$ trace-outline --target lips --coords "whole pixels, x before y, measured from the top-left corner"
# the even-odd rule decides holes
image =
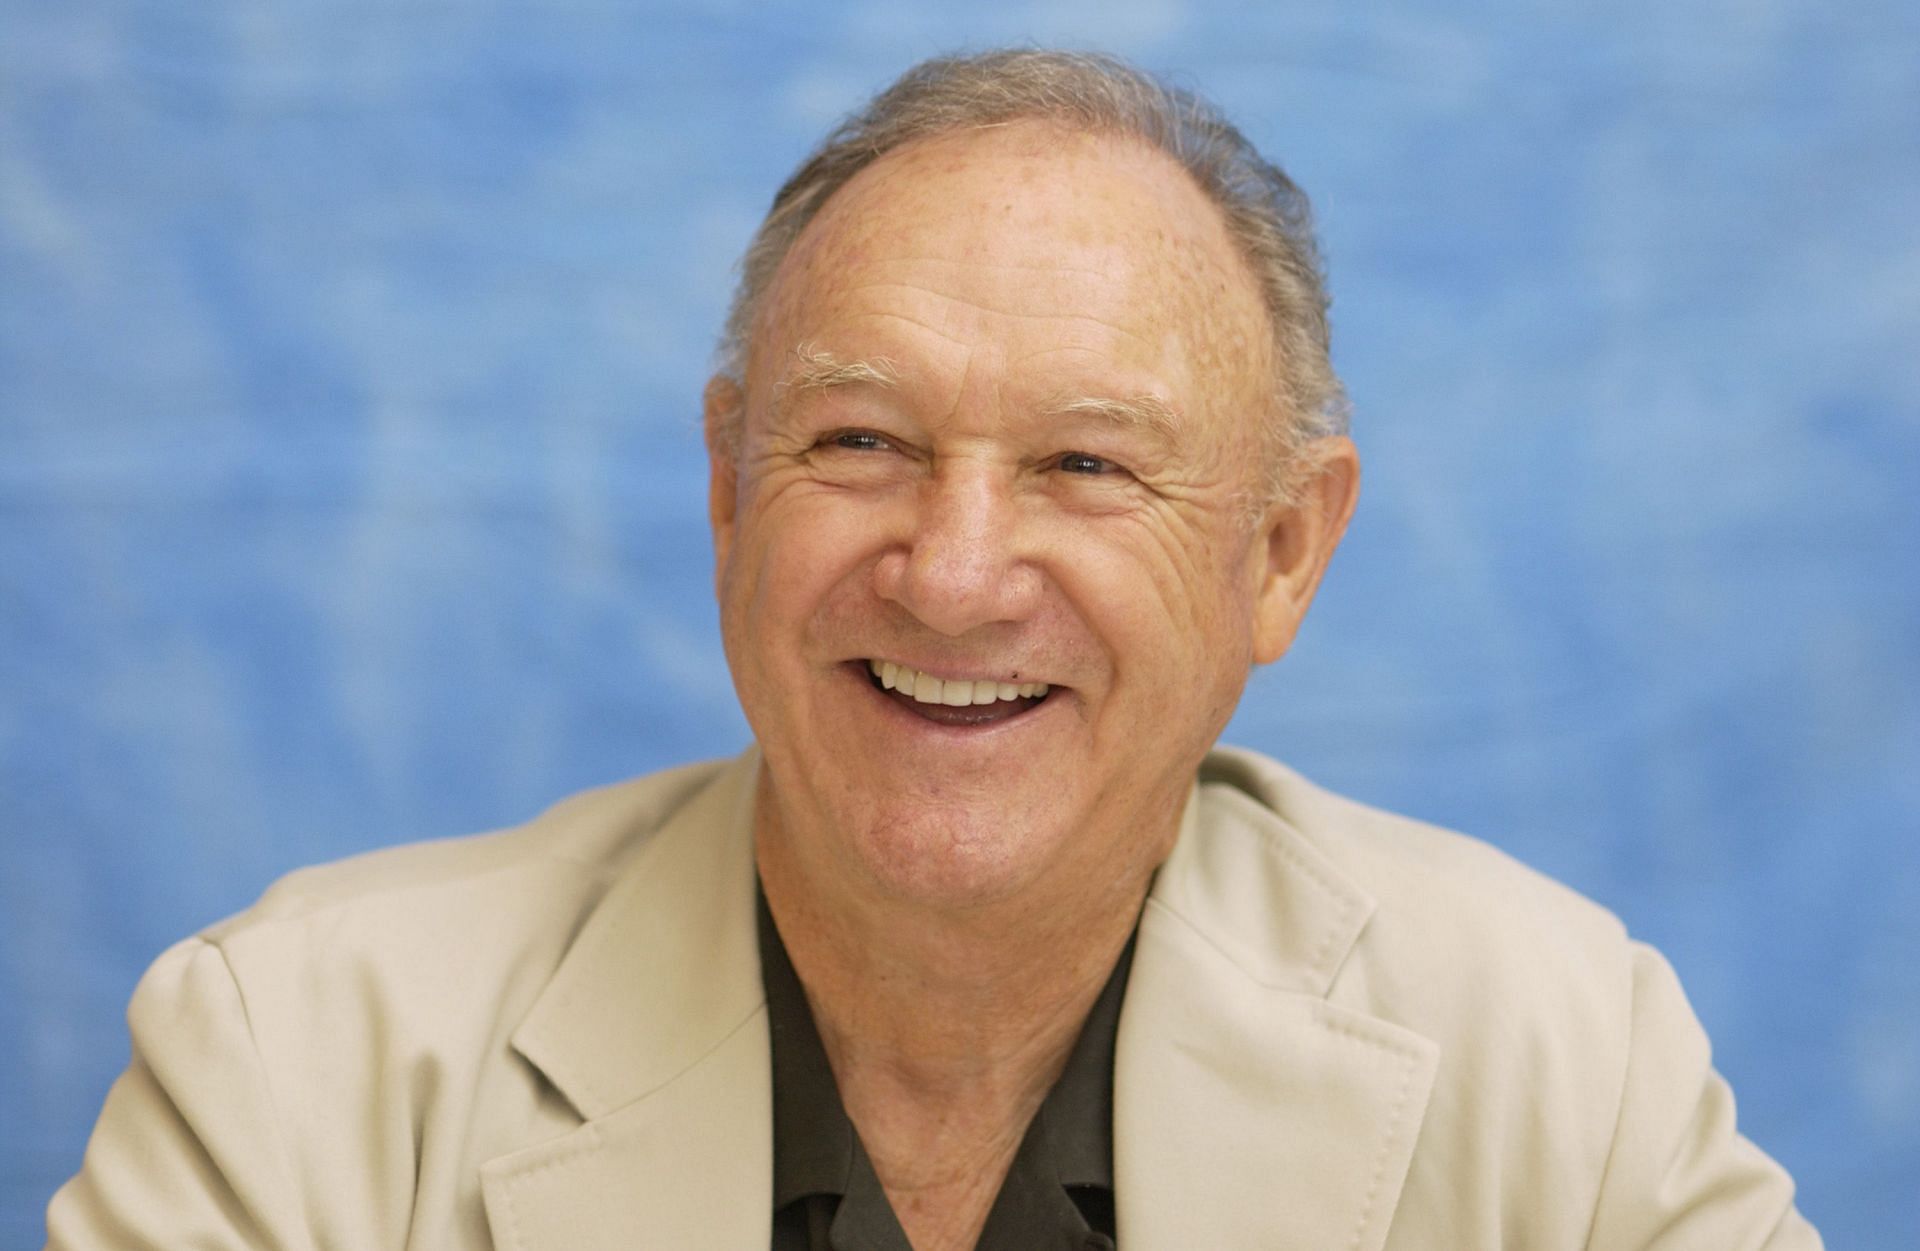
[[[892,661],[874,659],[866,662],[875,686],[922,717],[948,725],[977,725],[1001,721],[1040,705],[1050,690],[1047,683],[1010,683],[991,678],[940,678]]]
[[[966,679],[942,679],[894,662],[874,659],[867,662],[871,672],[879,681],[883,689],[894,690],[920,703],[960,707],[972,705],[988,706],[997,702],[1044,697],[1049,689],[1046,683],[1009,683],[990,678]]]

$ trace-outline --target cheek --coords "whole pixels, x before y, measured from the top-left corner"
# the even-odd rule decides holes
[[[869,579],[863,574],[875,555],[871,527],[862,525],[857,513],[824,496],[811,494],[774,500],[745,517],[737,533],[723,593],[725,626],[740,648],[777,663],[794,642],[797,629],[801,647],[809,649],[837,636],[835,622],[852,616],[852,606]]]
[[[1097,620],[1105,620],[1114,632],[1136,638],[1156,637],[1162,651],[1177,653],[1216,648],[1223,639],[1250,631],[1253,601],[1251,580],[1247,575],[1247,541],[1238,531],[1148,522],[1094,541],[1084,541],[1074,546],[1070,564],[1076,582],[1099,607]]]
[[[1138,746],[1157,740],[1163,749],[1176,739],[1203,751],[1222,730],[1242,694],[1253,656],[1252,599],[1243,579],[1234,578],[1232,546],[1224,536],[1220,541],[1229,551],[1181,548],[1178,559],[1160,550],[1154,559],[1123,559],[1113,552],[1082,563],[1085,614],[1101,637],[1112,667],[1114,704],[1123,736]],[[1142,735],[1137,722],[1149,717],[1155,731]]]

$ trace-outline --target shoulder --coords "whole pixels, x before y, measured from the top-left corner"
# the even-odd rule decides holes
[[[381,937],[517,929],[512,923],[569,928],[645,848],[654,832],[695,793],[717,777],[726,763],[714,761],[684,766],[569,796],[521,825],[485,833],[383,848],[331,863],[298,869],[275,882],[252,907],[201,932],[200,939],[228,950],[271,942],[277,937],[318,927],[337,939],[377,946]]]
[[[257,1047],[279,1065],[300,1066],[305,1058],[321,1076],[339,1069],[345,1056],[425,1059],[457,1067],[496,1050],[532,1006],[609,890],[645,857],[663,823],[723,774],[724,764],[704,762],[571,796],[523,825],[486,834],[394,847],[291,873],[273,885],[253,907],[204,931],[177,950],[218,957],[225,964]]]
[[[289,874],[251,908],[168,949],[144,975],[127,1013],[135,1060],[109,1093],[80,1174],[56,1197],[49,1218],[53,1246],[120,1245],[131,1228],[146,1231],[142,1245],[184,1245],[210,1229],[234,1228],[233,1245],[487,1245],[478,1186],[483,1161],[572,1129],[579,1121],[514,1050],[510,1040],[600,906],[625,883],[645,876],[670,821],[702,819],[697,798],[724,789],[725,765],[704,763],[577,795],[513,829],[380,851]]]
[[[1200,777],[1203,791],[1270,827],[1269,837],[1310,847],[1351,890],[1364,897],[1370,913],[1356,956],[1444,962],[1459,972],[1462,955],[1479,957],[1470,967],[1482,978],[1511,963],[1534,964],[1538,959],[1624,973],[1631,946],[1624,926],[1611,911],[1477,838],[1369,806],[1321,788],[1284,765],[1251,751],[1224,747],[1209,755]]]
[[[1668,964],[1606,909],[1479,840],[1344,799],[1255,753],[1226,749],[1209,756],[1200,776],[1202,803],[1216,814],[1209,835],[1236,828],[1234,860],[1245,869],[1255,848],[1322,877],[1314,892],[1345,900],[1351,941],[1324,972],[1327,1001],[1399,1026],[1436,1044],[1437,1067],[1401,1210],[1446,1212],[1462,1246],[1514,1242],[1529,1245],[1668,1246],[1676,1232],[1685,1246],[1818,1248],[1819,1238],[1792,1208],[1793,1185],[1781,1169],[1735,1131],[1731,1095],[1712,1067],[1708,1042]],[[1484,1193],[1462,1185],[1466,1176],[1501,1180]],[[1513,1207],[1495,1193],[1527,1198]]]

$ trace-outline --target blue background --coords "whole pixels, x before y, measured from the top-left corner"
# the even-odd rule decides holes
[[[1231,733],[1360,798],[1477,832],[1602,900],[1674,959],[1740,1096],[1743,1128],[1798,1174],[1804,1207],[1837,1247],[1909,1248],[1920,1213],[1920,8],[1907,0],[1628,0],[1606,6],[1317,0],[1243,8],[1175,1],[622,5],[593,0],[263,4],[0,0],[0,1126],[0,1246],[28,1246],[127,1050],[121,1010],[141,967],[172,939],[238,909],[290,867],[382,844],[515,822],[572,789],[739,746],[745,739],[715,637],[696,412],[735,257],[777,182],[836,116],[926,53],[1027,39],[1111,48],[1210,93],[1315,195],[1333,275],[1337,346],[1368,471],[1362,509],[1294,656],[1257,677]]]

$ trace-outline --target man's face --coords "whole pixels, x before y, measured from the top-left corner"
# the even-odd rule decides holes
[[[713,506],[723,637],[741,702],[766,755],[759,835],[807,867],[888,898],[951,906],[1135,882],[1166,854],[1196,765],[1229,719],[1252,663],[1284,652],[1351,500],[1336,500],[1331,526],[1276,509],[1250,521],[1262,478],[1257,423],[1269,407],[1270,332],[1258,294],[1213,207],[1170,160],[1132,142],[1020,124],[942,137],[888,154],[835,194],[783,263],[752,333],[738,454],[715,460]]]

